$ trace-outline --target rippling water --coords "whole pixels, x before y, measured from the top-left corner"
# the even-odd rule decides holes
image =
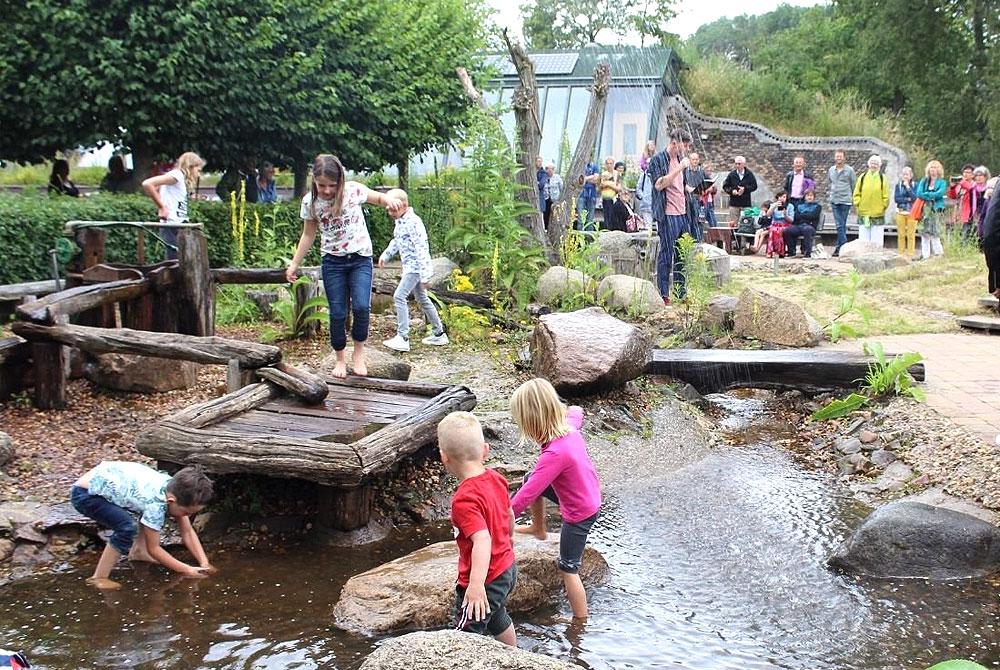
[[[942,583],[853,580],[827,571],[823,560],[867,512],[825,475],[803,471],[786,453],[759,441],[761,424],[770,421],[765,400],[724,396],[713,399],[723,410],[722,422],[737,436],[752,438],[751,443],[718,449],[694,463],[664,476],[608,486],[605,510],[591,538],[604,554],[613,570],[607,585],[591,590],[591,620],[584,626],[571,624],[567,603],[515,619],[522,647],[573,660],[588,669],[637,668],[839,670],[914,670],[948,658],[964,657],[1000,667],[1000,604],[995,583],[965,581]],[[82,586],[82,571],[27,580],[0,590],[0,646],[23,648],[38,668],[355,668],[373,645],[329,627],[331,605],[347,577],[444,536],[444,528],[424,534],[413,531],[375,547],[346,550],[290,546],[285,556],[266,552],[221,556],[219,577],[203,581],[172,580],[153,569],[126,581],[125,590],[102,596]],[[781,435],[781,425],[766,429]]]

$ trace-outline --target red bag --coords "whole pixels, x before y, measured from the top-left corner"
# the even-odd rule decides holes
[[[920,221],[923,217],[923,212],[926,201],[921,198],[916,198],[911,206],[909,216],[916,221]]]

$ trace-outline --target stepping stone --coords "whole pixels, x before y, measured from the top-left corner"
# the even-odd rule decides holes
[[[1000,302],[997,297],[992,296],[988,295],[983,297],[979,298],[978,302],[979,306],[994,311],[996,311]]]
[[[958,319],[958,323],[962,328],[985,331],[989,333],[995,333],[1000,334],[1000,317],[976,316],[967,316]]]

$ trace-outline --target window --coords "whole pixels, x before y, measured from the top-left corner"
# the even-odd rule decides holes
[[[560,152],[566,117],[567,105],[570,95],[570,89],[563,87],[549,87],[542,128],[542,135],[540,147],[540,153],[547,163],[552,162],[560,169]]]
[[[653,107],[656,97],[656,87],[612,87],[609,92],[600,139],[600,157],[612,156],[617,160],[638,162],[639,154],[647,139],[654,139],[647,136],[653,116]]]
[[[570,160],[575,151],[584,125],[590,101],[590,93],[585,87],[574,87],[571,92],[565,131],[569,138],[570,148]],[[560,166],[559,170],[565,170],[568,166]]]

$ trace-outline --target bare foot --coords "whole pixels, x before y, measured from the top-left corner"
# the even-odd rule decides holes
[[[335,365],[333,371],[332,370],[333,377],[340,379],[346,378],[347,374],[346,367],[346,361],[342,361],[338,360]]]
[[[514,530],[518,533],[529,534],[534,536],[538,539],[543,540],[547,540],[547,533],[544,528],[538,529],[534,526],[523,526],[517,525]]]
[[[356,353],[352,355],[352,366],[354,374],[358,376],[368,376],[368,371],[363,352],[360,354]]]
[[[117,590],[121,588],[121,584],[112,580],[107,578],[90,577],[86,579],[86,583],[95,587],[101,590]]]

